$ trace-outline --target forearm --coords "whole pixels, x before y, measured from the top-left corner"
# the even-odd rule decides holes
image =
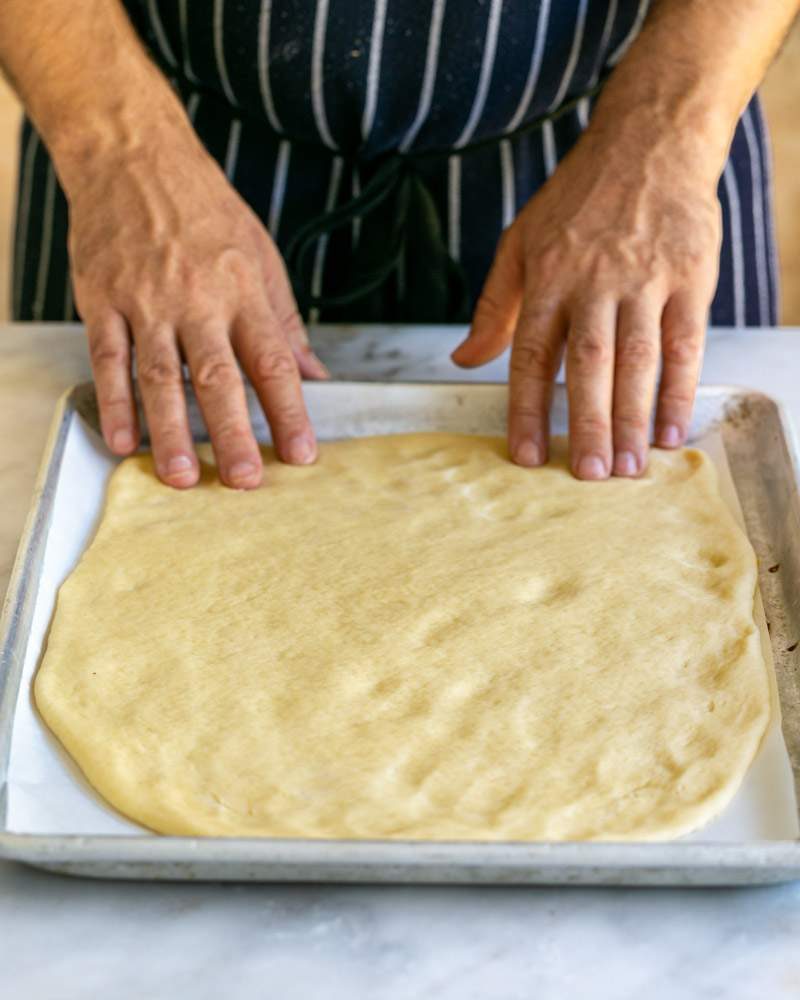
[[[590,131],[599,139],[615,136],[617,148],[628,153],[670,149],[676,165],[684,159],[715,182],[723,168],[736,123],[778,49],[800,7],[800,0],[661,0],[657,0],[641,32],[612,75],[598,103]]]
[[[2,0],[0,7],[0,64],[51,152],[62,183],[68,190],[87,165],[130,153],[161,129],[178,127],[190,132],[184,112],[164,77],[148,57],[118,0]]]

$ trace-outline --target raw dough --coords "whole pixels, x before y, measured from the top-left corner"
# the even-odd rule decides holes
[[[757,566],[748,542],[719,496],[713,464],[699,451],[653,452],[646,478],[582,484],[567,473],[562,440],[546,468],[526,471],[509,463],[502,440],[446,434],[410,434],[324,443],[316,466],[283,466],[265,449],[265,485],[252,493],[230,491],[217,483],[210,449],[202,447],[203,477],[197,489],[179,492],[157,483],[149,455],[128,459],[114,472],[98,534],[61,592],[34,694],[39,711],[95,788],[123,813],[157,831],[175,834],[299,837],[526,840],[670,838],[694,829],[719,812],[733,796],[758,748],[770,715],[768,676],[753,615]]]

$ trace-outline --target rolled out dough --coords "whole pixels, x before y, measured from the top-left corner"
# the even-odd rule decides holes
[[[639,481],[577,482],[567,471],[562,440],[547,468],[529,471],[510,464],[500,439],[444,434],[409,434],[326,443],[313,467],[288,467],[265,450],[265,484],[254,492],[235,492],[218,485],[209,448],[202,448],[203,474],[199,487],[180,493],[157,482],[149,455],[126,459],[114,473],[96,538],[60,592],[45,657],[35,680],[35,699],[42,716],[98,792],[127,816],[163,833],[290,837],[532,840],[669,838],[690,831],[718,813],[733,796],[758,748],[770,715],[769,680],[753,616],[756,568],[750,545],[719,496],[714,467],[699,451],[653,452],[648,474]]]

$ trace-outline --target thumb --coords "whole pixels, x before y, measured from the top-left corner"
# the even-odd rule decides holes
[[[282,328],[287,339],[301,374],[305,378],[317,380],[326,380],[331,378],[329,371],[311,347],[306,329],[296,308],[282,323]]]
[[[282,331],[286,337],[301,374],[304,378],[317,379],[330,379],[330,373],[311,347],[306,328],[298,309],[284,261],[273,241],[270,237],[266,242],[262,262],[267,295]]]
[[[451,354],[452,361],[463,367],[470,367],[482,365],[498,356],[511,343],[521,305],[523,288],[523,259],[517,225],[512,225],[501,236],[495,258],[474,311],[471,328],[467,337]]]

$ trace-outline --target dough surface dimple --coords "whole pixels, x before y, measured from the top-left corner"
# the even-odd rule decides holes
[[[289,468],[266,449],[264,486],[252,492],[229,491],[218,483],[209,446],[200,446],[203,480],[193,491],[174,491],[155,480],[150,455],[124,460],[111,478],[105,510],[94,541],[62,588],[34,693],[39,712],[98,792],[127,816],[161,833],[244,836],[509,840],[664,839],[693,830],[720,812],[733,796],[758,748],[770,716],[769,680],[754,619],[755,559],[746,538],[719,495],[712,462],[698,451],[655,452],[643,479],[582,484],[569,475],[561,439],[548,466],[532,471],[512,465],[500,439],[448,434],[407,434],[324,443],[315,466]]]

